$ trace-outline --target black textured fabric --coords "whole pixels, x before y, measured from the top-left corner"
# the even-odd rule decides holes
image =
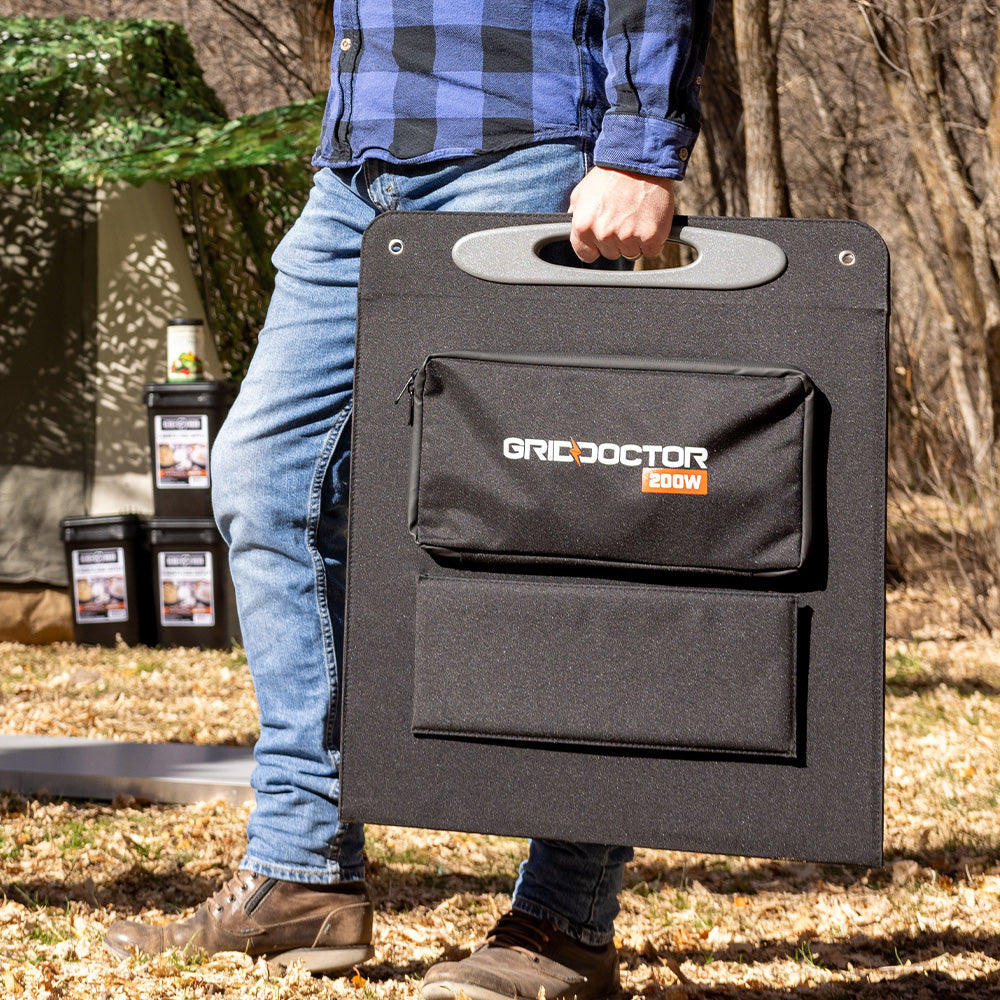
[[[795,752],[796,605],[789,595],[692,590],[553,578],[528,580],[476,575],[466,578],[422,578],[417,585],[413,729],[417,733],[632,749],[707,749],[793,756]]]
[[[428,357],[415,379],[410,528],[417,542],[432,550],[516,561],[523,558],[751,574],[791,573],[802,565],[811,524],[812,385],[804,373],[786,370],[746,370],[737,365],[702,365],[621,359],[450,355]]]
[[[341,814],[345,820],[718,853],[878,865],[882,846],[886,368],[889,256],[876,232],[856,222],[680,218],[678,224],[756,236],[780,245],[789,263],[779,277],[758,287],[736,290],[502,284],[475,278],[454,265],[452,247],[469,232],[568,220],[566,216],[402,212],[380,216],[367,231],[362,252],[355,377],[342,719]],[[466,552],[440,553],[415,543],[408,522],[413,434],[406,389],[426,358],[465,355],[618,360],[623,371],[649,361],[746,372],[762,369],[805,373],[812,385],[813,433],[788,435],[812,450],[812,540],[802,566],[780,575],[690,571],[596,561],[472,560]],[[461,391],[454,411],[449,389],[421,406],[449,405],[422,432],[446,431],[447,451],[483,450],[476,436],[493,423],[506,436],[581,443],[577,425],[594,427],[587,442],[643,445],[657,442],[603,436],[604,421],[632,421],[623,399],[639,390],[602,385],[595,399],[589,371],[580,376],[592,413],[567,390],[551,390],[543,371],[531,392],[497,368],[483,400],[479,383],[450,361],[428,373]],[[776,486],[771,510],[753,480],[746,511],[733,493],[730,518],[718,515],[700,542],[713,552],[762,551],[776,564],[791,554],[797,503]],[[605,496],[585,490],[567,500],[586,523],[578,527],[535,495],[505,530],[530,539],[543,532],[566,551],[585,554],[610,537],[633,544]],[[525,500],[508,483],[491,480],[499,495],[464,501],[476,463],[459,468],[432,457],[438,523],[482,543],[505,505]],[[693,392],[676,418],[692,428],[727,415],[725,393]],[[566,431],[505,430],[545,403],[545,414],[576,410]],[[772,516],[780,526],[771,546],[738,536]],[[776,409],[794,428],[797,397],[777,392]],[[546,471],[590,474],[562,454]],[[658,396],[660,374],[639,370],[637,378]],[[704,500],[705,496],[662,494],[651,498],[668,502]],[[748,406],[742,390],[731,392],[734,414]],[[488,525],[471,517],[480,505],[491,510]],[[731,466],[756,476],[753,458]],[[716,480],[709,457],[708,498]]]

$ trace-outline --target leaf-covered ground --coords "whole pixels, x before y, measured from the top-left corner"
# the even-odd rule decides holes
[[[640,850],[628,873],[618,926],[625,997],[867,998],[1000,997],[1000,642],[954,634],[938,605],[917,594],[890,594],[889,635],[887,643],[885,868],[865,869]],[[157,921],[196,906],[226,877],[241,855],[247,810],[217,803],[182,806],[64,801],[0,794],[0,997],[112,1000],[119,998],[417,998],[421,973],[436,960],[471,947],[506,906],[525,843],[514,839],[379,827],[368,828],[370,882],[377,905],[376,960],[341,978],[313,977],[296,968],[280,976],[237,954],[192,964],[173,954],[150,962],[114,960],[100,946],[105,927],[119,915]],[[256,727],[254,695],[239,653],[0,645],[0,726],[4,732],[250,744]]]

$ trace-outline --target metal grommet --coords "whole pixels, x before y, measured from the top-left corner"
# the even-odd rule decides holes
[[[345,52],[349,51],[352,46],[352,40],[348,37],[346,37],[341,40],[340,45],[340,49]]]
[[[403,240],[396,238],[389,240],[388,247],[391,254],[398,255],[403,252],[404,247]]]
[[[849,267],[854,265],[857,259],[855,253],[848,250],[843,250],[839,255],[839,260],[842,265]]]

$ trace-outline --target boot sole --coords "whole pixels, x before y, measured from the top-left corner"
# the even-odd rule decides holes
[[[494,991],[488,988],[457,980],[443,980],[428,984],[424,984],[421,988],[421,994],[422,1000],[456,1000],[461,997],[471,1000],[516,1000],[509,993]],[[600,998],[614,998],[620,996],[620,989],[617,985],[607,991],[595,995],[591,1000],[600,1000]],[[535,1000],[535,998],[519,998],[517,1000]]]
[[[455,1000],[459,997],[466,997],[470,1000],[513,1000],[510,995],[497,992],[471,984],[458,982],[441,981],[431,984],[426,984],[421,987],[421,997],[425,1000]]]
[[[359,945],[350,947],[332,948],[309,948],[295,949],[285,952],[267,955],[265,959],[268,965],[283,968],[295,962],[301,963],[308,972],[334,974],[349,970],[373,957],[375,949],[370,945]]]
[[[345,948],[304,948],[265,956],[266,964],[280,970],[298,960],[311,973],[327,973],[334,974],[349,970],[373,957],[375,949],[370,945],[359,945]],[[126,959],[137,957],[135,951],[116,947],[105,940],[103,943],[105,950],[118,959]]]

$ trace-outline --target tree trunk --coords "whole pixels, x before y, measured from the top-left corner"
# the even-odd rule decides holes
[[[316,95],[326,93],[330,85],[330,69],[331,51],[334,43],[333,0],[297,0],[294,6],[294,14],[300,37],[300,47],[303,62],[310,85]]]
[[[749,213],[746,186],[746,158],[743,137],[743,114],[733,26],[733,0],[717,0],[713,17],[709,59],[700,98],[704,113],[701,134],[694,156],[704,158],[704,165],[693,166],[689,174],[692,185],[707,193],[698,209],[698,213],[744,216]]]
[[[771,33],[768,0],[733,0],[735,43],[743,108],[748,200],[751,214],[759,216],[784,217],[790,215],[790,202],[781,141],[777,85],[777,56]]]

